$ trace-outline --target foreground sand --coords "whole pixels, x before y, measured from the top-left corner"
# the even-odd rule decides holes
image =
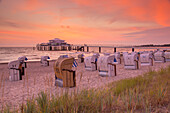
[[[32,97],[36,97],[40,91],[46,91],[50,94],[56,94],[58,95],[62,93],[67,88],[62,88],[54,86],[54,74],[53,65],[54,61],[50,61],[50,66],[46,67],[41,66],[39,62],[31,62],[27,63],[26,73],[27,74],[23,76],[23,80],[19,81],[14,81],[12,82],[8,80],[9,72],[7,65],[8,64],[0,64],[0,108],[1,110],[2,106],[7,104],[11,106],[16,107],[23,102],[26,102],[27,99]],[[122,64],[117,65],[117,76],[111,77],[102,77],[98,76],[98,71],[85,71],[84,64],[85,63],[79,63],[77,69],[76,74],[76,78],[77,86],[74,88],[69,88],[70,92],[75,90],[81,91],[79,90],[93,88],[98,88],[107,84],[111,82],[116,81],[123,79],[137,76],[149,71],[150,70],[158,70],[165,67],[170,66],[170,62],[165,62],[167,63],[154,63],[154,66],[152,66],[138,67],[141,69],[135,70],[126,70],[124,69],[124,65]]]

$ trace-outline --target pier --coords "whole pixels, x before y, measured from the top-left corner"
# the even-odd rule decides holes
[[[162,50],[160,49],[165,50],[170,50],[170,47],[144,47],[128,46],[119,46],[121,47],[117,46],[119,47],[111,46],[100,46],[84,45],[60,45],[56,46],[42,45],[37,45],[36,49],[40,51],[76,51],[89,52],[93,52],[89,49],[92,48],[98,48],[98,52],[97,50],[96,52],[102,53],[102,49],[105,48],[105,49],[110,48],[108,49],[113,49],[113,52],[117,52],[117,49],[125,48],[127,49],[131,49],[132,53],[133,52],[137,49],[146,49],[146,50],[150,49],[155,50],[159,49]]]

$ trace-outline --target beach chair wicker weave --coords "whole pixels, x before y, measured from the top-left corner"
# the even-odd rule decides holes
[[[21,56],[23,57],[19,57],[18,59],[22,66],[21,74],[24,75],[25,75],[25,68],[27,68],[26,60],[27,61],[28,60],[26,56]]]
[[[111,56],[101,56],[99,57],[97,62],[98,66],[99,75],[104,77],[105,76],[116,76],[116,64],[118,64],[118,62],[114,62],[115,56],[113,55]]]
[[[154,62],[160,62],[164,63],[165,61],[165,59],[164,52],[159,50],[155,52],[154,55]]]
[[[48,56],[41,56],[41,61],[40,61],[42,66],[49,66],[49,61],[47,60],[51,58]]]
[[[16,61],[12,61],[8,63],[9,73],[9,80],[11,81],[15,81],[22,80],[22,75],[21,71],[22,69],[22,65],[19,60],[14,60]]]
[[[83,54],[79,54],[78,57],[78,61],[79,63],[83,63],[84,61],[84,55]]]
[[[170,51],[167,51],[164,53],[165,61],[168,62],[170,61]]]
[[[151,52],[144,52],[140,54],[140,58],[141,66],[153,66],[153,56]]]
[[[72,65],[73,67],[74,58],[72,57],[68,57],[70,58],[58,58],[58,60],[54,63],[54,67],[56,82],[55,84],[58,86],[63,87],[75,87],[76,85],[76,78],[75,71],[72,70]]]
[[[124,54],[123,52],[124,64],[124,68],[127,69],[139,69],[138,62],[138,54],[134,52],[130,53],[125,52]]]
[[[121,64],[121,59],[120,52],[116,52],[114,54],[117,62],[119,63],[117,64]]]

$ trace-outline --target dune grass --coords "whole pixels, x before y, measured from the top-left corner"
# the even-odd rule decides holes
[[[108,84],[105,88],[85,90],[83,90],[78,93],[76,91],[69,93],[69,91],[66,91],[63,95],[59,96],[55,95],[49,96],[50,95],[46,92],[41,92],[37,98],[34,98],[27,100],[26,104],[21,105],[20,109],[16,110],[10,110],[8,105],[5,107],[3,111],[5,113],[15,112],[28,113],[84,113],[94,113],[103,112],[107,113],[112,112],[141,112],[145,113],[156,112],[168,112],[170,109],[170,103],[169,105],[170,97],[170,85],[169,87],[170,79],[170,65],[168,68],[164,69],[162,68],[159,72],[151,71],[143,75],[133,78],[122,80]]]

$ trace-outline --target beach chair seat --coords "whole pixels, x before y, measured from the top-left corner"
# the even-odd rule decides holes
[[[9,73],[9,80],[11,81],[15,81],[22,80],[22,75],[21,71],[22,69],[22,65],[19,60],[14,60],[16,61],[12,61],[8,63]]]
[[[115,52],[114,55],[116,60],[118,64],[121,64],[121,59],[120,52]]]
[[[26,56],[22,56],[18,58],[18,59],[22,65],[22,67],[21,74],[24,75],[25,75],[25,68],[27,68],[27,62],[26,61],[28,60]]]
[[[164,52],[159,50],[155,52],[154,55],[154,62],[159,62],[164,63],[165,61]]]
[[[139,68],[138,65],[138,54],[134,52],[130,53],[125,52],[124,54],[123,52],[124,64],[124,68],[127,69],[138,69]]]
[[[41,56],[41,61],[40,61],[42,66],[49,66],[49,61],[47,60],[51,58],[48,56]]]
[[[84,55],[83,54],[79,54],[78,57],[78,61],[79,63],[83,63],[84,61]]]
[[[99,57],[97,62],[98,66],[99,76],[104,76],[102,77],[109,76],[116,76],[116,64],[118,64],[118,62],[114,62],[115,56],[113,55],[111,56],[101,56]]]
[[[170,51],[165,51],[164,55],[166,63],[167,62],[169,62],[170,60]]]
[[[97,60],[99,56],[99,54],[93,54],[93,56],[89,56],[84,59],[85,66],[85,70],[87,70],[92,71],[97,70]]]
[[[65,58],[59,57],[54,64],[55,77],[56,81],[55,79],[55,84],[56,86],[65,87],[75,87],[76,85],[76,74],[74,70],[72,70],[72,66],[73,66],[74,59],[73,57]]]
[[[141,66],[153,66],[153,56],[151,52],[144,52],[140,54],[140,58]]]

